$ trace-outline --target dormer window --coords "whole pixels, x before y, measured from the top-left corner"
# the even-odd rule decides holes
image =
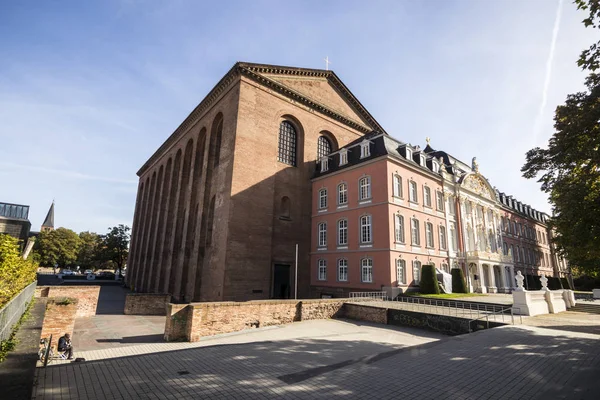
[[[406,148],[406,159],[408,160],[412,160],[412,150],[407,147]]]
[[[425,166],[425,156],[421,154],[420,157],[420,164],[421,166]]]
[[[438,173],[439,171],[439,166],[437,162],[433,161],[432,164],[432,169],[434,173]]]
[[[348,150],[344,149],[339,152],[339,164],[340,166],[345,165],[349,162],[348,161],[347,151]]]
[[[328,158],[329,157],[325,156],[321,158],[321,164],[320,162],[321,168],[321,172],[326,172],[328,169]]]
[[[370,142],[366,140],[361,143],[361,158],[365,158],[370,156]]]

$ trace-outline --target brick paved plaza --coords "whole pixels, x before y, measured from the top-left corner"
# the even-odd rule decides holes
[[[456,337],[446,337],[422,331],[335,320],[324,321],[309,321],[212,338],[196,343],[157,343],[80,352],[76,356],[87,358],[85,363],[68,363],[37,369],[37,385],[34,389],[33,399],[180,399],[221,398],[226,399],[277,398],[307,399],[312,398],[417,398],[422,399],[539,398],[596,398],[600,385],[596,378],[600,372],[600,335],[522,326],[508,326]]]

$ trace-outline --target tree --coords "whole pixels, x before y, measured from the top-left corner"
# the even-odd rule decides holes
[[[93,232],[84,231],[79,234],[80,241],[80,245],[77,257],[77,264],[84,269],[93,268],[97,266],[100,262],[100,256],[99,252],[101,240],[101,236]]]
[[[119,226],[109,228],[109,232],[105,235],[101,235],[101,259],[114,263],[118,271],[118,274],[121,275],[122,270],[127,260],[130,235],[129,233],[130,229],[128,226],[120,224]]]
[[[36,251],[39,255],[39,260],[42,265],[54,267],[56,263],[60,267],[71,265],[77,260],[78,251],[80,244],[80,238],[75,232],[69,229],[61,227],[55,230],[47,232],[41,232],[35,244]]]
[[[36,279],[37,264],[30,260],[23,260],[20,249],[19,243],[17,239],[5,234],[0,234],[0,309],[12,298],[28,285]]]
[[[423,265],[421,271],[421,279],[419,283],[420,288],[420,292],[424,294],[439,294],[440,292],[435,267],[432,265]]]
[[[451,270],[452,280],[452,293],[468,293],[468,288],[466,284],[464,275],[462,269],[458,268],[454,268]]]
[[[594,72],[600,67],[600,41],[581,53],[578,65],[591,72],[585,81],[586,91],[568,95],[565,104],[557,107],[554,118],[556,130],[545,149],[537,147],[527,152],[525,165],[521,169],[524,177],[531,179],[540,175],[541,191],[548,192],[553,214],[549,221],[549,226],[555,233],[553,240],[559,255],[567,257],[572,265],[577,265],[584,271],[600,271],[600,97],[600,76]],[[575,0],[578,8],[589,12],[589,17],[583,20],[584,25],[599,29],[600,11],[600,0]]]

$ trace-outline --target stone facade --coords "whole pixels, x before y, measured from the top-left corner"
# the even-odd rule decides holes
[[[367,305],[349,304],[344,304],[344,317],[349,319],[372,322],[382,324],[388,324],[388,309],[379,307],[375,307]]]
[[[37,286],[35,297],[62,298],[72,298],[77,300],[77,317],[88,317],[96,315],[96,311],[98,302],[98,298],[101,287],[99,286],[61,286]]]
[[[334,148],[348,143],[373,130],[383,130],[332,71],[315,70],[237,63],[137,173],[140,177],[126,281],[137,292],[169,293],[176,301],[230,301],[293,297],[295,245],[299,245],[298,297],[308,296],[310,274],[309,263],[310,241],[311,185],[320,137],[325,137]],[[280,128],[283,122],[291,124],[296,131],[295,166],[278,161]]]
[[[166,315],[166,308],[167,304],[170,300],[170,295],[164,294],[138,293],[127,293],[124,309],[124,315]]]

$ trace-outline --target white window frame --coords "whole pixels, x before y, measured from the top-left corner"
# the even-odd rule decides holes
[[[419,285],[420,284],[421,270],[421,262],[417,260],[413,260],[412,264],[413,268],[413,280],[415,285]]]
[[[431,208],[432,207],[431,198],[431,190],[428,186],[424,185],[423,188],[424,206]]]
[[[319,196],[319,209],[326,209],[327,207],[328,200],[327,197],[327,189],[325,188],[323,188],[318,191]]]
[[[343,182],[339,184],[337,188],[338,188],[338,205],[344,205],[348,204],[348,188],[347,183]]]
[[[348,280],[348,260],[344,258],[340,258],[342,259],[338,259],[338,268],[337,274],[338,272],[338,281],[343,282],[347,282]]]
[[[440,225],[439,228],[439,237],[440,249],[443,250],[447,250],[447,240],[446,227],[442,225]]]
[[[398,174],[394,174],[393,177],[393,196],[398,198],[402,198],[403,197],[402,188],[402,177]]]
[[[372,243],[372,219],[371,215],[362,215],[359,220],[360,232],[360,243],[365,244]]]
[[[360,159],[368,157],[371,155],[370,150],[370,143],[368,140],[364,140],[366,141],[361,142],[361,154]]]
[[[449,233],[449,237],[451,245],[451,250],[453,251],[457,251],[458,240],[457,236],[456,225],[452,222],[450,222]]]
[[[429,248],[434,248],[434,241],[433,224],[430,222],[425,222],[426,242],[426,247]]]
[[[318,247],[323,248],[323,247],[327,247],[327,222],[322,222],[318,224],[318,230],[317,228],[318,234]]]
[[[343,245],[348,245],[348,220],[344,218],[345,219],[342,219],[338,220],[338,245],[344,246]]]
[[[414,180],[409,180],[409,201],[413,202],[418,204],[418,189],[417,184]]]
[[[406,285],[406,261],[402,259],[397,259],[396,262],[396,269],[397,285]]]
[[[328,162],[329,158],[326,156],[325,156],[321,158],[320,163],[320,168],[321,166],[320,172],[326,172],[328,169]]]
[[[394,215],[394,232],[395,242],[404,244],[405,242],[405,236],[404,217],[397,213],[395,214]]]
[[[346,149],[342,149],[339,153],[340,159],[339,164],[340,166],[345,165],[349,162],[348,161],[347,155],[348,151]]]
[[[318,262],[318,275],[317,277],[319,281],[326,281],[327,279],[327,263],[325,259],[319,259]]]
[[[366,258],[361,259],[361,282],[366,283],[372,283],[373,281],[373,259],[368,257]]]
[[[456,215],[456,204],[454,196],[449,196],[448,201],[448,214],[451,215]]]
[[[420,227],[419,220],[415,218],[411,218],[411,244],[414,246],[420,246]]]
[[[443,212],[444,210],[444,196],[442,192],[440,191],[436,191],[436,209]]]
[[[412,160],[412,150],[407,147],[406,150],[406,159],[413,161]]]
[[[369,176],[364,176],[359,179],[359,200],[364,200],[371,199],[371,177]]]

